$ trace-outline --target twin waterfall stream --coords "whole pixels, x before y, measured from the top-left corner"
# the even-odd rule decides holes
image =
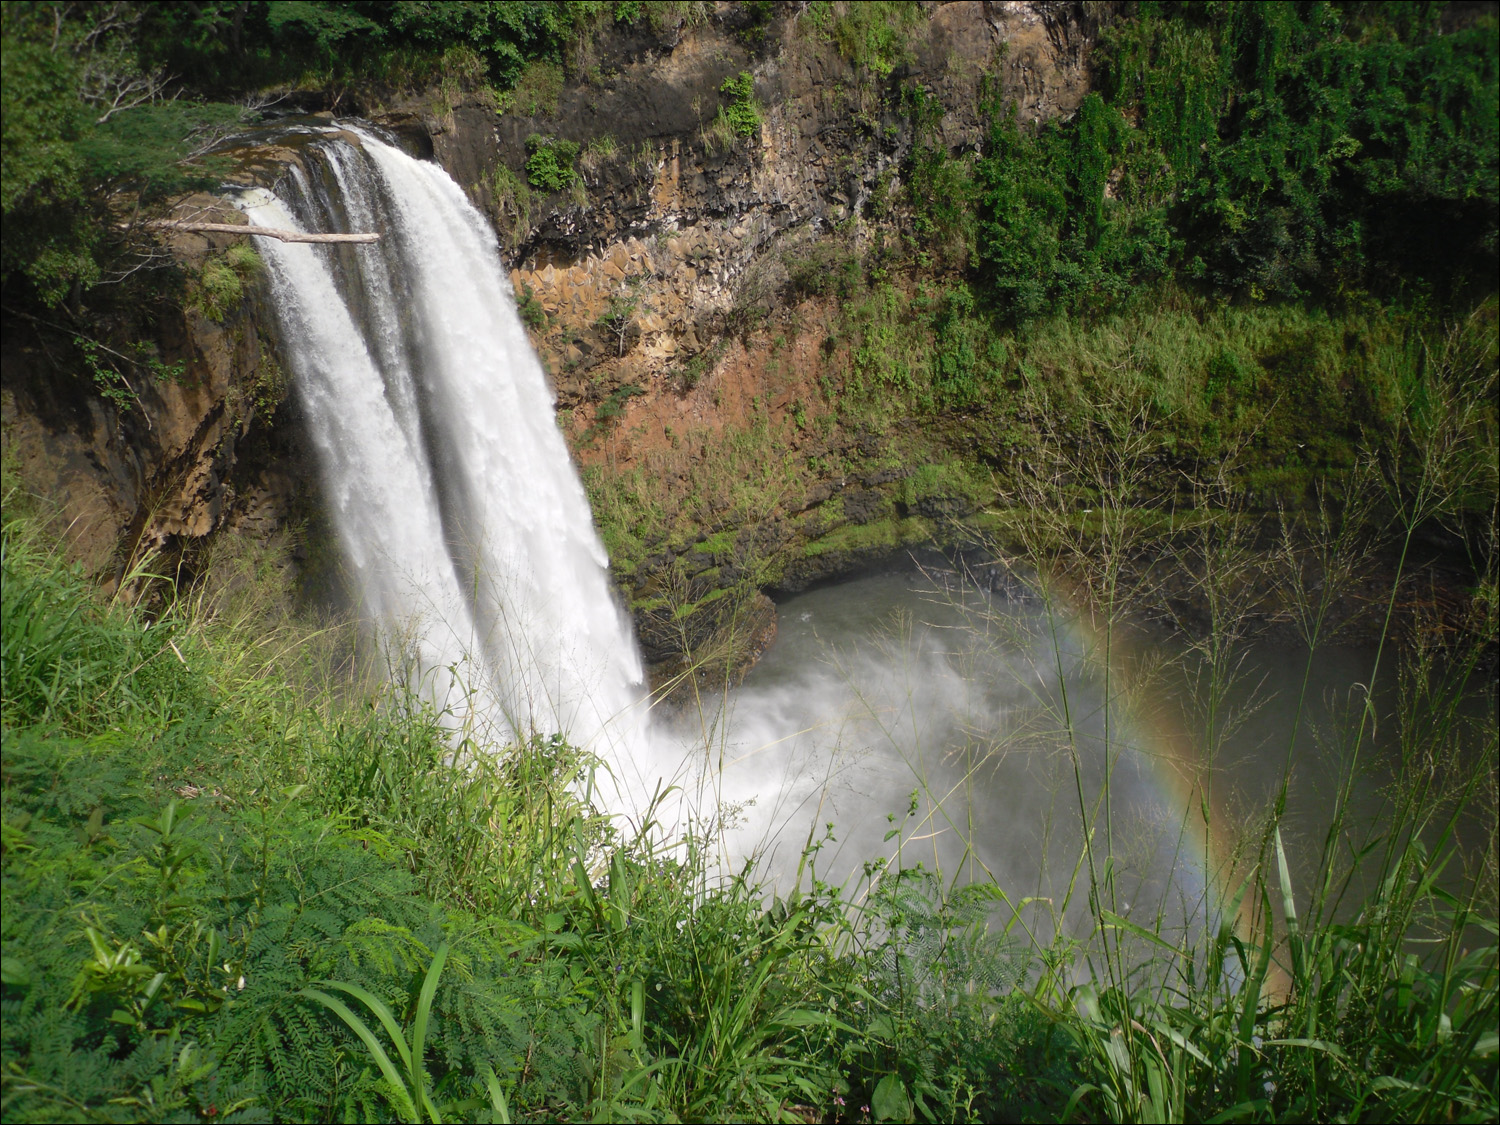
[[[606,554],[592,525],[589,504],[554,418],[552,395],[514,307],[492,230],[448,175],[364,130],[326,129],[274,194],[259,189],[238,201],[253,225],[320,232],[380,231],[378,244],[323,246],[256,239],[269,268],[281,336],[322,470],[323,490],[361,616],[375,623],[411,685],[459,730],[482,744],[557,732],[624,763],[641,737],[642,668],[629,623],[612,594]]]

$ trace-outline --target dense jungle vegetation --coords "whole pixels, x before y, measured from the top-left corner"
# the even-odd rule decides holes
[[[0,1104],[5,1120],[683,1120],[890,1121],[1097,1120],[1494,1120],[1500,1113],[1495,845],[1497,740],[1493,698],[1466,705],[1493,670],[1496,629],[1496,304],[1500,89],[1494,9],[1471,4],[1153,3],[1083,5],[1097,35],[1094,88],[1071,119],[1024,128],[992,82],[980,84],[989,126],[978,150],[952,153],[938,141],[942,108],[903,76],[920,4],[744,4],[752,28],[790,12],[858,67],[915,139],[908,159],[852,223],[787,261],[794,292],[839,299],[849,367],[828,394],[856,414],[963,428],[986,448],[939,483],[968,488],[993,447],[1029,447],[1014,423],[1022,411],[1055,439],[1009,539],[1059,610],[1082,599],[1105,635],[1126,620],[1129,560],[1164,543],[1139,515],[1161,449],[1205,470],[1198,513],[1170,541],[1194,566],[1209,628],[1196,646],[1215,700],[1235,673],[1249,557],[1279,584],[1309,669],[1335,630],[1340,597],[1381,569],[1378,675],[1399,699],[1382,822],[1356,826],[1347,796],[1367,766],[1372,706],[1326,737],[1345,753],[1342,796],[1310,883],[1294,882],[1273,807],[1218,876],[1219,909],[1200,931],[1175,932],[1125,917],[1108,853],[1079,855],[1073,870],[1094,931],[1031,942],[1004,888],[902,863],[901,844],[928,820],[893,809],[894,862],[871,862],[855,886],[824,883],[811,840],[796,891],[767,894],[754,869],[719,871],[711,832],[668,843],[597,811],[597,762],[550,733],[455,765],[446,721],[360,664],[352,626],[296,606],[277,558],[222,542],[192,588],[137,568],[109,596],[61,556],[54,511],[5,469],[0,686],[4,785]],[[506,98],[534,62],[569,68],[580,39],[616,22],[692,23],[716,17],[700,2],[358,2],[11,3],[3,6],[3,278],[5,309],[87,326],[123,292],[190,299],[168,266],[144,269],[131,223],[176,194],[216,182],[212,145],[291,87],[327,95],[423,87],[456,73]],[[1415,545],[1438,534],[1465,551],[1474,581],[1459,622],[1412,611],[1402,583]]]

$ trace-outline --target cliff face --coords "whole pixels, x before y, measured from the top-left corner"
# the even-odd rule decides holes
[[[557,391],[560,421],[585,472],[620,584],[633,607],[648,659],[670,665],[684,649],[745,654],[763,635],[764,608],[741,620],[757,589],[799,587],[933,534],[942,518],[972,510],[978,497],[972,488],[910,484],[913,467],[962,442],[962,435],[877,433],[839,418],[827,391],[847,365],[848,343],[834,340],[840,299],[831,277],[903,237],[900,209],[904,166],[917,140],[958,152],[980,142],[986,100],[999,99],[1028,124],[1073,112],[1086,93],[1093,28],[1082,3],[936,3],[902,32],[903,49],[893,58],[863,59],[788,4],[759,26],[735,8],[697,27],[617,27],[593,44],[580,81],[565,83],[549,98],[522,89],[504,114],[483,92],[411,99],[371,115],[432,151],[495,224],[516,292]],[[530,154],[558,142],[577,146],[576,183],[550,194],[527,183]],[[724,127],[734,102],[752,103],[759,121],[739,133]],[[753,99],[733,86],[749,74]]]
[[[52,501],[68,552],[109,582],[148,557],[165,551],[170,566],[220,531],[265,535],[282,525],[296,506],[305,466],[269,319],[251,259],[241,258],[240,274],[222,264],[236,236],[172,233],[158,249],[177,266],[149,286],[132,285],[81,324],[61,311],[51,319],[15,318],[3,349],[4,450],[25,486]],[[182,200],[177,213],[235,222],[239,215],[211,196]]]
[[[914,485],[902,440],[846,424],[823,394],[846,346],[829,336],[840,298],[827,280],[900,236],[901,168],[918,137],[956,152],[980,141],[984,99],[998,95],[1028,123],[1073,111],[1086,93],[1092,31],[1085,4],[960,2],[929,5],[888,56],[864,57],[789,4],[759,24],[749,6],[724,7],[700,26],[612,25],[583,48],[573,81],[545,75],[504,98],[451,83],[417,96],[353,107],[435,157],[492,218],[522,309],[555,384],[561,421],[593,492],[623,591],[632,603],[649,658],[663,663],[716,640],[741,655],[765,639],[763,588],[796,587],[933,532],[935,519],[974,506],[972,489]],[[191,288],[234,237],[178,235],[170,242],[188,288],[150,314],[121,315],[117,338],[152,338],[164,380],[125,364],[130,394],[101,398],[82,353],[43,355],[59,334],[41,325],[4,346],[5,446],[33,485],[60,498],[80,556],[117,567],[149,548],[188,552],[215,532],[264,533],[312,505],[295,417],[257,280],[248,274],[233,307],[206,309]],[[545,149],[565,183],[550,193],[526,163]],[[290,155],[274,152],[261,160],[263,177]],[[757,603],[753,627],[733,626]],[[925,435],[928,453],[948,438]]]
[[[594,387],[655,380],[717,340],[738,303],[785,295],[784,252],[838,231],[861,244],[881,234],[881,211],[901,189],[900,171],[914,141],[913,93],[926,100],[937,142],[954,152],[978,144],[986,84],[1028,123],[1073,111],[1087,91],[1088,29],[1081,4],[960,2],[933,5],[929,17],[904,30],[907,41],[900,60],[884,76],[843,57],[835,43],[795,12],[756,28],[714,21],[692,28],[617,30],[595,45],[597,59],[585,81],[564,85],[551,112],[536,103],[497,116],[489,99],[477,95],[436,107],[430,97],[388,110],[377,119],[430,145],[434,155],[494,219],[518,292],[531,292],[549,318],[537,341],[552,363],[563,407],[588,400]],[[578,186],[549,195],[526,184],[527,141],[537,138],[570,142],[581,147]],[[745,136],[716,127],[716,116],[732,98],[724,84],[742,73],[751,75],[760,121]],[[605,323],[624,298],[632,306],[624,335]]]

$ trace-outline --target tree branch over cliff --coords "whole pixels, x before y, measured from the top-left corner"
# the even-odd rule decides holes
[[[153,229],[225,233],[271,237],[286,242],[321,243],[372,243],[380,240],[381,235],[375,232],[359,233],[315,233],[223,223],[158,220],[145,224]]]

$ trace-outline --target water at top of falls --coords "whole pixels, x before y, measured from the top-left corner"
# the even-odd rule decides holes
[[[284,200],[263,192],[247,193],[240,203],[253,225],[323,230],[378,229],[380,244],[332,247],[258,239],[269,270],[285,348],[319,460],[327,502],[363,611],[404,654],[418,688],[457,724],[479,724],[491,740],[560,733],[627,769],[638,741],[642,670],[629,625],[614,598],[587,500],[554,417],[552,394],[518,317],[492,232],[447,173],[362,130],[332,131],[306,150],[308,161],[283,183]]]

